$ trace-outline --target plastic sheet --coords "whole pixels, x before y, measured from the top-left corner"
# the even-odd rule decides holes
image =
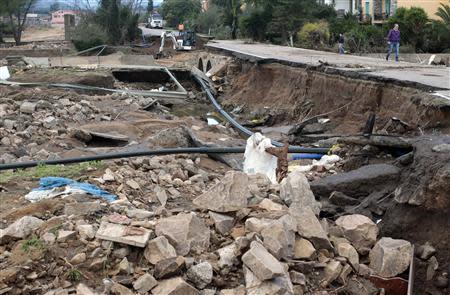
[[[277,158],[271,155],[264,150],[269,147],[274,147],[272,144],[270,139],[265,137],[259,133],[256,133],[248,138],[246,147],[244,155],[244,172],[248,174],[255,174],[260,173],[266,175],[270,179],[272,183],[277,183],[276,178]]]

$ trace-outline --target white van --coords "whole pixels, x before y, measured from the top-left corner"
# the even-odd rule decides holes
[[[157,14],[152,14],[149,18],[147,27],[152,28],[157,28],[162,29],[164,21],[161,15]]]

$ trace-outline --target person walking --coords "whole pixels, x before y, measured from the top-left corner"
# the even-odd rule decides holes
[[[339,54],[344,54],[345,50],[344,49],[344,43],[345,41],[344,36],[341,32],[339,35],[338,43],[339,47]]]
[[[388,41],[388,45],[389,47],[388,52],[386,57],[386,61],[388,61],[393,49],[395,50],[395,59],[398,63],[399,48],[400,42],[400,34],[399,25],[395,24],[393,29],[390,30],[387,37]]]

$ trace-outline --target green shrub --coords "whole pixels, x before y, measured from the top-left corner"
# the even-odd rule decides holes
[[[77,50],[81,51],[87,49],[100,45],[107,44],[109,39],[107,34],[103,28],[99,24],[92,22],[87,19],[82,19],[75,29],[72,41]]]
[[[297,37],[301,45],[310,48],[322,48],[328,43],[330,36],[329,28],[327,22],[322,21],[318,22],[312,23],[307,23],[303,25],[302,29],[298,32]]]
[[[239,26],[241,33],[244,37],[248,37],[254,39],[252,40],[257,40],[262,41],[265,39],[268,23],[270,20],[270,14],[262,8],[254,8],[252,7],[246,11],[243,15],[240,20]]]

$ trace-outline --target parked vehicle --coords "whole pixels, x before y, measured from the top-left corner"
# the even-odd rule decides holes
[[[148,21],[147,28],[155,28],[162,29],[164,25],[164,21],[161,15],[157,14],[153,14],[149,17]]]

